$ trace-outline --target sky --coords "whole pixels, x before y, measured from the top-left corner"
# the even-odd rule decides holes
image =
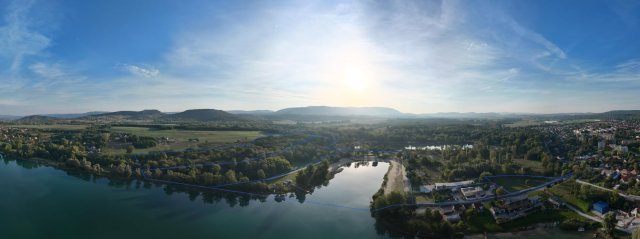
[[[531,113],[594,112],[623,109],[640,109],[640,1],[525,0],[521,1],[412,1],[408,0],[360,1],[268,1],[148,0],[0,0],[0,115],[17,115],[153,109],[172,112],[198,108],[233,110],[277,109],[313,105],[346,106],[385,106],[412,113],[453,112],[527,112]]]

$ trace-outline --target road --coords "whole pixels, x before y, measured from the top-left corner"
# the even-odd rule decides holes
[[[598,222],[603,223],[603,220],[597,217],[587,214],[583,212],[577,208],[569,204],[565,204],[567,208],[573,211],[581,216],[591,220],[594,221]],[[628,228],[623,228],[616,226],[616,229],[627,233],[631,234],[633,230]]]
[[[576,182],[580,184],[588,185],[599,189],[602,190],[610,192],[614,192],[614,190],[600,186],[587,182],[577,179],[576,178]],[[629,201],[639,202],[640,200],[640,196],[624,194],[619,192],[617,193],[624,198]]]
[[[487,197],[471,200],[464,200],[441,202],[418,203],[415,205],[420,206],[432,207],[435,206],[445,206],[452,205],[467,204],[476,203],[481,202],[479,203],[490,201],[497,199],[507,198],[517,196],[528,193],[545,189],[549,185],[557,183],[562,181],[572,176],[569,174],[562,177],[559,177],[552,180],[543,184],[533,187],[510,193],[501,196],[495,197]]]

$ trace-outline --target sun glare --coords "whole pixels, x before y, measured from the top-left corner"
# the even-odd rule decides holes
[[[363,73],[359,70],[355,69],[351,69],[353,70],[350,70],[346,73],[344,78],[344,82],[349,90],[359,92],[366,90],[367,86],[367,80]]]

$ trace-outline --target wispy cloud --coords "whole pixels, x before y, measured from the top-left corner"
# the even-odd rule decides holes
[[[560,111],[583,99],[590,99],[601,108],[606,104],[634,105],[633,92],[640,90],[640,59],[619,57],[605,66],[585,60],[556,35],[544,35],[539,26],[520,20],[542,16],[519,16],[500,4],[482,7],[480,3],[455,1],[356,1],[336,4],[325,1],[307,1],[284,4],[280,2],[268,2],[227,11],[227,3],[213,13],[193,17],[194,24],[166,31],[170,37],[149,45],[158,50],[153,57],[144,54],[118,55],[91,66],[91,53],[73,47],[57,48],[55,35],[45,34],[33,9],[39,6],[32,1],[15,1],[7,6],[0,32],[0,92],[11,97],[0,96],[0,100],[25,102],[33,107],[54,104],[91,110],[101,109],[115,110],[125,106],[129,109],[158,108],[172,111],[196,107],[249,109],[264,108],[273,109],[303,105],[374,105],[389,106],[410,112],[456,111]],[[629,11],[615,7],[617,17],[632,25],[634,18]],[[76,53],[69,59],[55,55],[56,50],[68,49]],[[69,32],[75,38],[83,33]],[[353,91],[354,82],[360,91]],[[181,16],[181,21],[193,16]]]
[[[17,74],[20,70],[25,57],[31,56],[39,54],[50,45],[50,39],[44,35],[32,29],[32,19],[29,15],[29,10],[35,2],[32,0],[25,1],[14,1],[9,4],[4,15],[5,25],[0,27],[0,55],[5,61],[9,62],[9,68],[4,70],[9,70],[12,74]]]
[[[128,72],[134,75],[143,77],[148,78],[156,77],[160,72],[159,70],[153,67],[145,67],[133,65],[129,65],[127,64],[122,66],[122,68]]]

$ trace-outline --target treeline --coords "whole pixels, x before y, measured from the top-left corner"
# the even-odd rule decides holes
[[[300,187],[304,189],[308,189],[318,185],[324,184],[326,182],[332,177],[331,173],[329,171],[330,166],[329,161],[325,160],[318,164],[310,165],[303,169],[298,172],[295,178],[296,184]]]

